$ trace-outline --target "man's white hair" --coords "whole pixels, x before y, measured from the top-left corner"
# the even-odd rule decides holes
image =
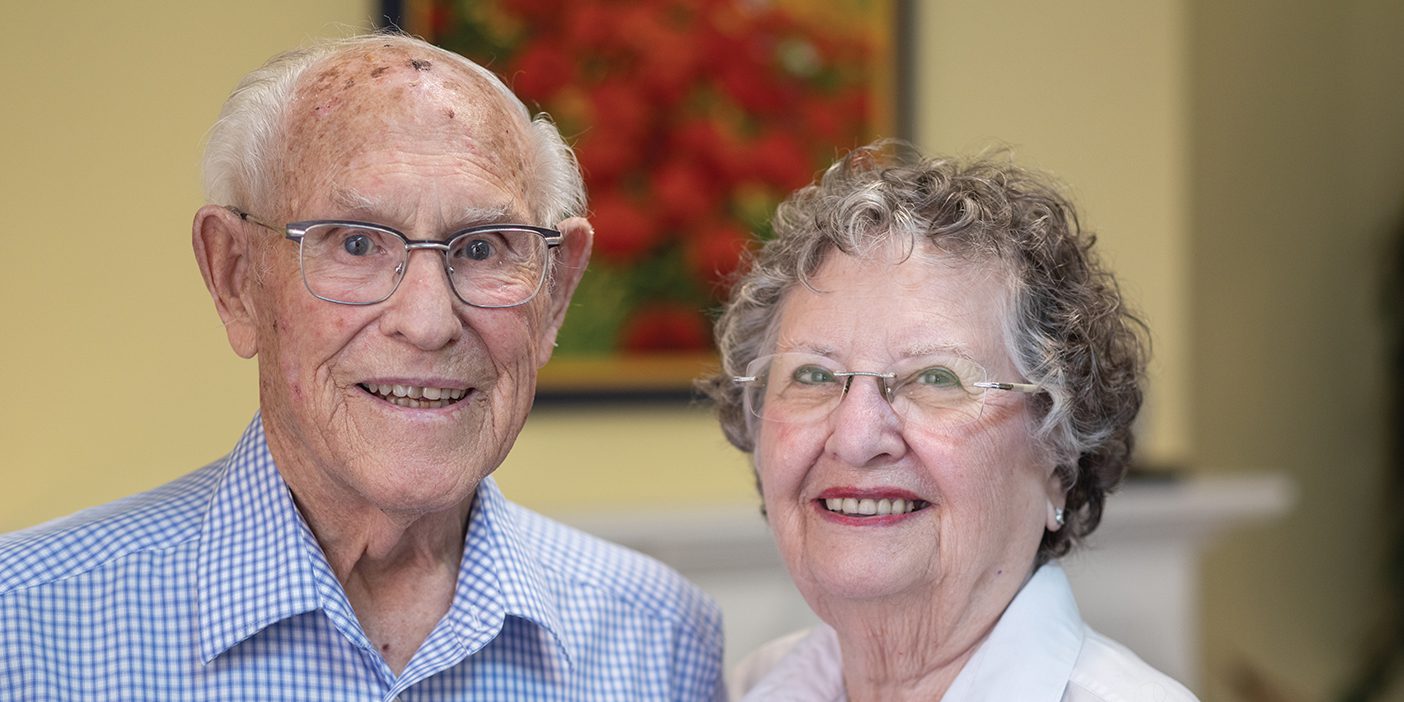
[[[551,227],[568,217],[582,214],[586,204],[584,185],[576,159],[549,116],[542,113],[533,118],[521,100],[491,71],[461,56],[415,38],[395,33],[377,33],[327,40],[279,54],[244,77],[226,101],[218,119],[209,132],[202,163],[204,186],[208,202],[256,212],[268,207],[278,183],[285,138],[286,112],[300,78],[308,68],[332,56],[380,46],[408,48],[434,54],[479,76],[501,94],[507,106],[528,128],[527,179],[529,191],[524,194],[531,208],[532,224]]]

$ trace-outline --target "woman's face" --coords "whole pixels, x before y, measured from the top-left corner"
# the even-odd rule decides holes
[[[769,522],[796,585],[822,618],[828,605],[844,601],[912,597],[984,619],[982,601],[997,615],[1028,575],[1053,504],[1062,505],[1061,489],[1049,463],[1035,447],[1027,394],[989,390],[977,417],[967,420],[933,419],[914,411],[897,412],[874,377],[855,376],[847,395],[830,414],[796,424],[758,420],[755,457]],[[921,364],[938,361],[968,375],[977,363],[991,381],[1022,382],[1008,354],[1003,334],[1009,289],[1002,267],[989,263],[964,261],[920,247],[912,257],[876,255],[869,261],[834,252],[811,280],[815,290],[796,285],[782,302],[776,352],[800,352],[828,359],[837,370],[880,371],[922,356]],[[868,516],[847,511],[867,499],[914,511]],[[949,376],[921,376],[948,383]]]

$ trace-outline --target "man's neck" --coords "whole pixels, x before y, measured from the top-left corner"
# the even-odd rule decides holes
[[[395,559],[393,563],[377,561],[367,556],[352,565],[345,575],[338,574],[351,605],[367,636],[396,675],[400,674],[452,605],[463,545],[460,539],[455,558],[439,558],[426,554],[412,556],[409,560]]]
[[[452,510],[420,515],[391,514],[370,508],[352,509],[303,505],[294,488],[294,495],[368,638],[397,675],[402,672],[414,654],[450,608],[457,582],[472,499]]]

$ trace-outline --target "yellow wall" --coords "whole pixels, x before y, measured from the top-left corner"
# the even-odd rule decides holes
[[[1404,227],[1404,29],[1404,4],[1389,0],[1316,1],[1285,4],[1264,0],[1191,2],[1191,91],[1193,237],[1192,311],[1198,382],[1194,393],[1196,452],[1206,468],[1279,468],[1296,479],[1300,496],[1298,508],[1275,529],[1244,530],[1225,540],[1211,558],[1206,580],[1208,651],[1221,682],[1237,665],[1253,665],[1303,700],[1337,699],[1343,683],[1358,670],[1372,628],[1387,621],[1391,605],[1378,597],[1384,571],[1385,525],[1396,523],[1400,506],[1386,487],[1400,480],[1386,469],[1386,406],[1402,401],[1385,386],[1382,324],[1386,305],[1397,315],[1404,300],[1384,298],[1380,281]],[[1404,699],[1398,673],[1390,699]]]
[[[1153,329],[1154,347],[1149,392],[1138,451],[1143,464],[1185,466],[1191,454],[1188,411],[1187,278],[1186,239],[1183,20],[1180,2],[1123,2],[1119,0],[1083,0],[1076,3],[1050,3],[1033,0],[951,1],[919,3],[914,73],[918,118],[915,139],[928,151],[968,154],[992,146],[1008,146],[1020,163],[1047,171],[1063,181],[1081,209],[1083,224],[1098,233],[1103,256],[1117,273],[1125,293]]]
[[[1380,335],[1375,323],[1377,260],[1404,193],[1403,6],[1388,0],[1312,0],[1286,8],[1268,0],[1044,3],[1033,0],[918,3],[919,142],[935,150],[970,150],[1002,139],[1023,159],[1067,180],[1156,333],[1157,382],[1145,456],[1203,471],[1284,470],[1300,485],[1300,507],[1281,524],[1233,535],[1212,552],[1206,577],[1209,699],[1232,700],[1223,682],[1238,662],[1251,662],[1302,699],[1322,699],[1347,675],[1376,606],[1383,455]],[[216,3],[120,3],[9,3],[10,37],[0,47],[4,109],[0,111],[0,202],[7,232],[0,238],[0,360],[9,400],[0,410],[0,532],[156,485],[218,456],[230,447],[256,406],[253,365],[231,354],[188,250],[190,217],[200,202],[197,163],[202,135],[238,76],[274,52],[307,38],[365,25],[371,12],[364,0]],[[748,471],[704,410],[675,407],[544,409],[533,416],[499,477],[515,498],[555,513],[602,507],[753,502]]]
[[[371,15],[363,0],[188,2],[136,0],[129,2],[5,3],[8,38],[0,44],[0,84],[5,106],[0,112],[0,193],[5,233],[0,238],[1,359],[8,401],[0,407],[0,531],[15,528],[158,484],[219,456],[230,447],[256,407],[254,364],[233,357],[194,264],[189,242],[191,216],[202,200],[198,163],[203,134],[239,77],[275,52],[313,36],[345,31],[344,26],[367,26]]]

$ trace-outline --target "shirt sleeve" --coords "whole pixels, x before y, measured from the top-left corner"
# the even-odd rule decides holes
[[[728,699],[723,672],[723,633],[721,615],[715,604],[709,600],[697,609],[697,616],[682,619],[674,628],[673,663],[674,670],[671,699],[681,702],[724,702]]]

